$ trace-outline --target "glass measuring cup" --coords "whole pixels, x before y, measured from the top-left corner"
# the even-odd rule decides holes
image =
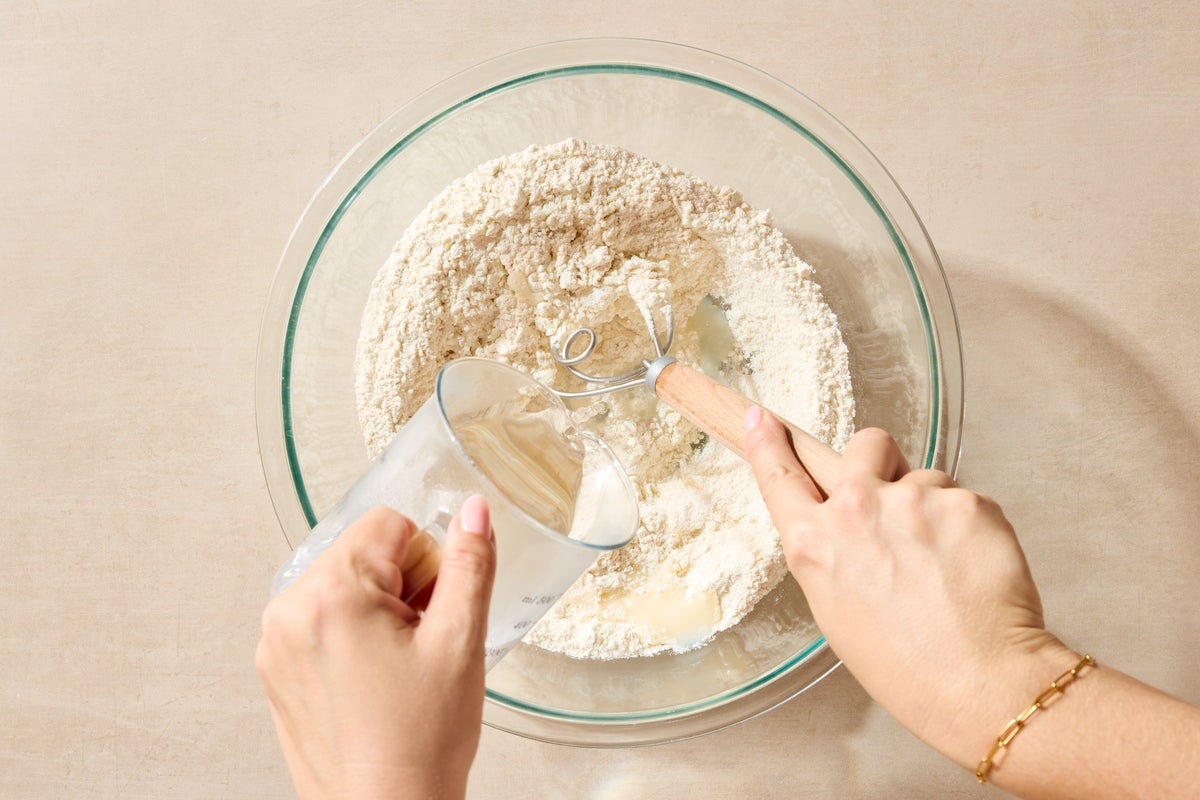
[[[481,419],[532,415],[546,422],[562,437],[570,425],[568,413],[560,398],[527,374],[499,362],[480,358],[460,358],[446,364],[438,374],[435,390],[325,519],[321,520],[276,576],[271,593],[283,592],[354,521],[373,506],[386,505],[413,519],[439,546],[445,543],[446,525],[468,496],[479,493],[488,499],[497,547],[497,568],[489,611],[486,650],[488,670],[501,659],[603,552],[621,547],[633,537],[638,525],[638,510],[633,487],[616,457],[601,440],[586,433],[575,439],[584,448],[583,469],[570,530],[563,533],[538,520],[512,492],[506,492],[474,461],[456,431]]]

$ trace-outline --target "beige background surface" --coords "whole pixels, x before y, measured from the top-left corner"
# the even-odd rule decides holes
[[[760,3],[751,14],[728,2],[489,3],[217,2],[6,0],[0,7],[0,643],[0,796],[143,798],[282,797],[291,792],[251,662],[266,585],[287,551],[259,470],[252,391],[257,327],[277,258],[307,199],[336,161],[383,117],[423,88],[485,57],[546,40],[601,34],[666,38],[715,50],[767,70],[821,102],[869,145],[905,188],[940,251],[960,310],[967,366],[967,415],[960,479],[1000,499],[1017,525],[1043,592],[1049,624],[1074,645],[1187,699],[1200,702],[1200,491],[1200,353],[1195,316],[1200,290],[1200,14],[1195,3]],[[844,671],[768,716],[696,741],[634,752],[565,750],[486,730],[471,784],[474,798],[996,797],[927,750],[874,706]]]

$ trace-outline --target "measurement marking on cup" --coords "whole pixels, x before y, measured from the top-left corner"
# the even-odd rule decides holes
[[[535,596],[526,596],[522,598],[521,602],[525,604],[544,605],[548,605],[553,603],[562,595],[537,595]]]

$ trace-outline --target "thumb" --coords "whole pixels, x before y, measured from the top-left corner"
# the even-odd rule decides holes
[[[496,563],[495,541],[490,522],[490,513],[486,499],[478,494],[467,499],[448,527],[446,540],[434,589],[420,627],[438,636],[447,636],[462,647],[483,649],[486,634],[488,606],[491,596]]]

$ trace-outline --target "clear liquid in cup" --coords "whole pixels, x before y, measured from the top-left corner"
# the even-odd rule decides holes
[[[565,535],[570,533],[583,475],[584,449],[553,426],[542,414],[515,413],[507,415],[483,417],[455,425],[455,434],[475,465],[515,504],[540,523]]]
[[[479,493],[489,498],[496,541],[496,567],[485,647],[487,669],[503,657],[595,560],[599,553],[624,545],[637,529],[637,501],[623,468],[603,442],[589,434],[562,430],[569,416],[558,397],[525,374],[498,362],[464,357],[447,364],[439,374],[436,391],[409,420],[331,512],[322,519],[275,578],[273,594],[283,591],[351,524],[374,506],[386,505],[408,515],[422,530],[411,539],[402,572],[401,598],[419,610],[433,597],[449,525],[467,495]]]

